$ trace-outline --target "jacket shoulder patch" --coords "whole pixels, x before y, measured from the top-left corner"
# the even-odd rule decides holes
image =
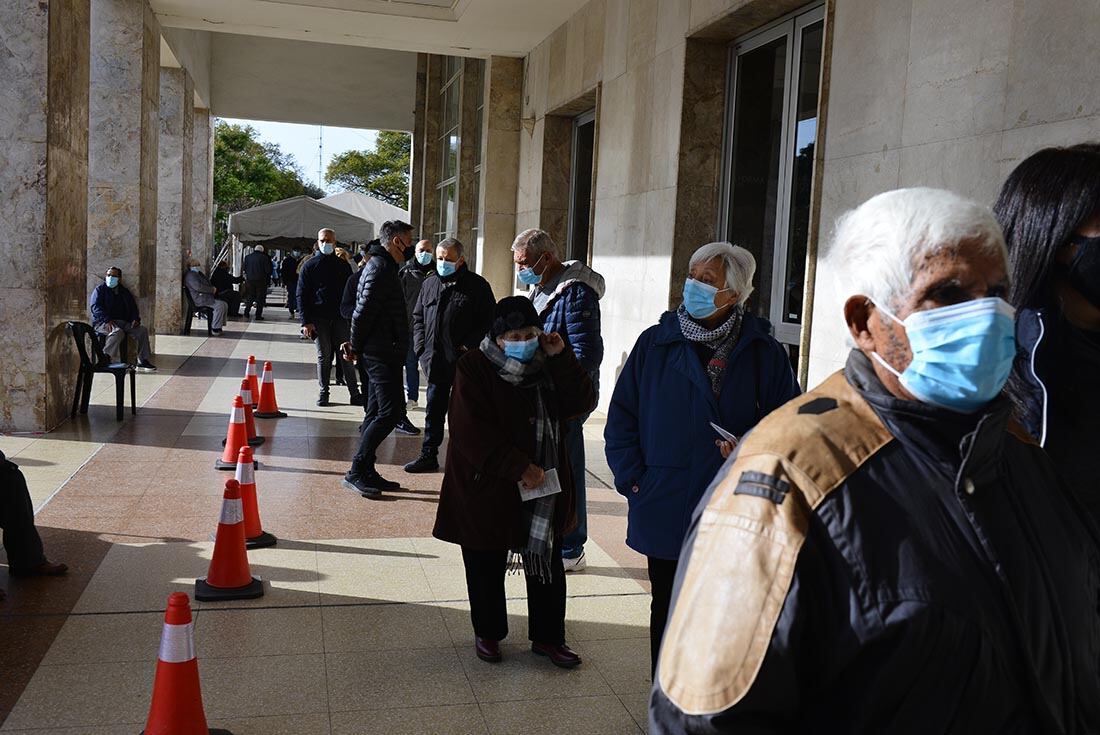
[[[782,503],[790,488],[790,484],[784,480],[757,471],[743,471],[740,476],[739,480],[734,490],[734,494],[744,494],[756,496],[770,500],[778,505]]]
[[[751,688],[768,652],[774,628],[785,603],[813,511],[828,494],[892,439],[888,429],[839,373],[812,392],[788,403],[761,422],[743,441],[735,461],[725,469],[696,523],[694,541],[683,569],[678,596],[664,636],[658,670],[658,683],[669,700],[686,715],[708,715],[725,711],[739,702]],[[827,402],[834,406],[819,414],[815,412]],[[808,412],[800,410],[806,405],[816,405]]]
[[[839,406],[835,398],[821,397],[812,400],[799,406],[797,412],[799,414],[819,415],[835,409]]]

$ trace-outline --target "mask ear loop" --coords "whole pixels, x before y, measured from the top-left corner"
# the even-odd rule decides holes
[[[889,364],[877,351],[872,351],[871,354],[872,359],[878,362],[881,366],[900,380],[902,376],[902,373]],[[905,329],[905,323],[901,320],[888,309],[878,304],[873,299],[868,299],[868,303],[872,304],[876,309],[887,315],[887,316]]]

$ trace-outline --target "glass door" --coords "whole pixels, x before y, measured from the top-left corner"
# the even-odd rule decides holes
[[[726,137],[726,175],[723,182],[724,205],[718,230],[731,242],[749,249],[757,259],[756,290],[747,305],[751,312],[772,321],[777,339],[789,346],[792,359],[796,360],[801,328],[814,154],[817,130],[818,94],[822,56],[824,7],[819,6],[790,17],[738,41],[731,46]]]

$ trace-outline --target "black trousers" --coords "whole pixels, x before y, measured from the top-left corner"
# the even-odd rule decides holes
[[[341,317],[329,319],[320,318],[313,321],[316,332],[315,344],[317,351],[317,379],[321,392],[328,393],[332,368],[335,357],[337,369],[342,372],[351,395],[356,395],[358,391],[355,368],[353,364],[342,359],[338,353],[340,345],[350,339],[350,323]]]
[[[231,289],[216,295],[215,298],[227,302],[227,315],[234,317],[239,316],[240,310],[240,297],[237,291]]]
[[[438,370],[433,367],[432,373],[429,378],[426,390],[426,410],[422,454],[436,456],[444,438],[444,431],[450,396],[454,378],[454,370]]]
[[[3,545],[7,554],[9,568],[18,570],[32,568],[46,561],[41,539],[35,528],[33,506],[24,476],[17,466],[0,458],[0,529],[3,529]]]
[[[297,278],[286,282],[285,284],[287,296],[286,301],[286,305],[292,316],[298,310],[297,297]]]
[[[375,358],[361,357],[359,361],[368,379],[368,414],[365,419],[358,451],[354,457],[349,474],[353,476],[365,476],[375,471],[377,449],[404,416],[404,397],[402,383],[402,366],[400,362],[391,364]]]
[[[647,557],[648,563],[648,576],[651,583],[652,594],[650,624],[651,652],[651,674],[655,674],[660,650],[661,643],[667,622],[677,566],[677,560],[668,560],[651,557]]]
[[[461,547],[471,608],[471,619],[476,636],[500,642],[507,636],[508,628],[505,588],[505,577],[508,554],[507,550],[478,550]],[[552,577],[550,583],[542,583],[536,578],[526,576],[529,628],[529,639],[533,642],[556,646],[565,644],[566,580],[560,553],[552,553],[551,558]],[[559,548],[555,542],[555,551]]]
[[[247,281],[248,287],[248,295],[245,304],[246,315],[255,303],[256,310],[256,317],[262,316],[263,310],[266,306],[266,298],[268,285],[268,281],[252,281]]]

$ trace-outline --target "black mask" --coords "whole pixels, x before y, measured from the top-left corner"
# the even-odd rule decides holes
[[[410,246],[405,248],[403,252],[403,257],[406,261],[412,258],[414,254],[414,247]]]
[[[1070,238],[1070,242],[1078,245],[1078,250],[1069,268],[1069,284],[1079,292],[1096,307],[1100,309],[1100,237],[1087,237],[1079,235],[1075,235]]]

